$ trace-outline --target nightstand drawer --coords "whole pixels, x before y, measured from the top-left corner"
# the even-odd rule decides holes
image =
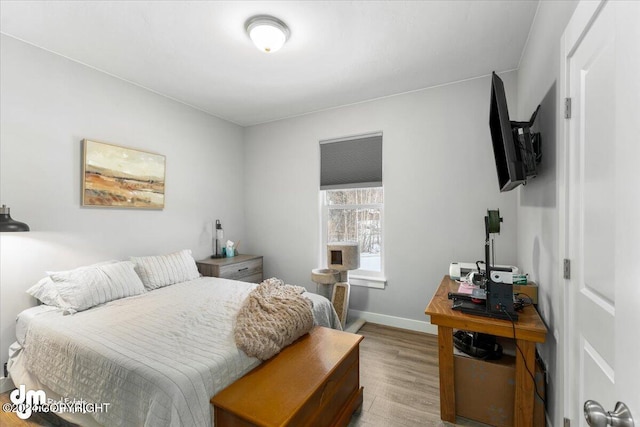
[[[232,264],[220,266],[218,277],[236,280],[240,280],[246,277],[258,274],[262,274],[262,258],[254,259]]]
[[[260,283],[263,279],[263,257],[259,256],[242,254],[234,257],[227,258],[207,259],[197,261],[197,266],[200,273],[205,276],[209,276],[256,283]]]

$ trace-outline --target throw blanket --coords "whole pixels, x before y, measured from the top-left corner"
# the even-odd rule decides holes
[[[299,286],[285,285],[283,281],[276,278],[271,278],[262,282],[249,295],[243,304],[238,314],[234,333],[237,346],[249,356],[256,357],[262,360],[267,360],[278,353],[285,347],[307,332],[313,327],[312,302],[301,294],[306,290]]]

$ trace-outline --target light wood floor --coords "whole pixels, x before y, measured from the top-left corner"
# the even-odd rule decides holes
[[[365,337],[360,346],[360,373],[361,383],[364,388],[364,400],[361,413],[353,415],[350,427],[439,426],[452,426],[452,424],[441,421],[439,415],[439,389],[437,348],[437,336],[398,329],[367,323],[358,333]],[[45,416],[33,415],[29,420],[23,421],[14,414],[0,411],[0,426],[6,427],[21,426],[71,426],[61,419],[49,414]],[[485,426],[479,423],[458,418],[458,426]],[[9,402],[9,393],[0,394],[0,403]]]
[[[406,426],[410,427],[441,426],[453,426],[440,420],[440,411],[437,336],[367,323],[357,332],[365,337],[360,346],[360,372],[361,384],[364,388],[364,398],[362,412],[353,416],[349,427],[357,427]],[[484,426],[486,425],[458,417],[457,426]]]

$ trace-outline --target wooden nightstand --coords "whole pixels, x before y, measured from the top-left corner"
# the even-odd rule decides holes
[[[263,279],[263,257],[261,256],[240,254],[229,258],[219,258],[215,259],[211,258],[200,260],[196,262],[199,272],[204,276],[208,276],[224,278],[255,283],[260,283]]]

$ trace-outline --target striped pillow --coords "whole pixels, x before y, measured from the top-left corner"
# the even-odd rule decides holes
[[[134,264],[129,261],[120,262],[80,268],[75,270],[54,273],[49,276],[54,283],[62,301],[65,312],[72,313],[85,310],[100,304],[126,297],[140,294],[145,291],[143,284],[134,269]]]
[[[135,264],[135,269],[142,281],[146,289],[151,290],[178,283],[196,279],[200,276],[194,259],[191,254],[191,250],[183,250],[168,255],[137,257],[131,257],[131,261]]]
[[[48,276],[39,281],[25,292],[29,294],[43,303],[43,304],[58,307],[62,307],[66,304],[61,299],[55,284],[51,278]]]

